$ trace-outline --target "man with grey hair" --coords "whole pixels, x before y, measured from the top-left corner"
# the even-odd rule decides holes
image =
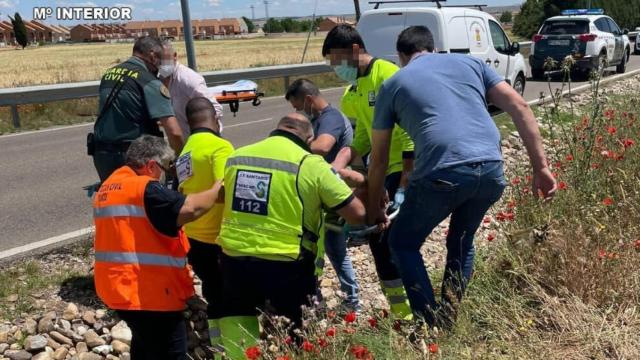
[[[186,196],[162,186],[161,180],[175,155],[163,138],[147,135],[143,135],[131,143],[126,154],[126,164],[113,172],[102,184],[94,199],[95,245],[95,283],[97,293],[103,302],[128,324],[132,331],[131,359],[187,359],[187,345],[186,327],[183,313],[187,299],[194,294],[193,281],[186,259],[189,243],[182,229],[183,225],[197,219],[214,206],[221,188],[219,180],[208,190]]]
[[[113,172],[124,164],[124,156],[130,143],[143,134],[153,135],[159,137],[163,136],[158,124],[162,126],[169,142],[174,151],[179,152],[183,145],[183,135],[171,105],[171,97],[168,89],[156,77],[160,64],[162,45],[157,37],[142,37],[135,41],[132,58],[107,70],[101,80],[99,90],[99,113],[94,126],[94,131],[87,139],[88,152],[93,158],[95,167],[102,182]]]
[[[177,57],[177,53],[174,49],[172,43],[168,40],[162,41],[162,56],[159,68],[158,75],[164,85],[168,87],[171,94],[171,102],[185,139],[190,135],[190,129],[186,114],[186,105],[192,99],[200,97],[208,98],[214,106],[220,133],[222,129],[223,108],[215,99],[208,94],[207,86],[203,76],[186,66],[178,62]]]

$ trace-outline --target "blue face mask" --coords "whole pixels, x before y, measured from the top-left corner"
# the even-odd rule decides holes
[[[358,70],[357,68],[344,63],[340,65],[333,66],[333,70],[334,70],[337,76],[343,80],[355,85],[357,80]]]

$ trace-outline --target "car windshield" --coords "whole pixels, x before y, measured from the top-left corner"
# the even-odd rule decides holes
[[[588,21],[576,21],[558,20],[556,21],[549,21],[545,22],[543,27],[540,33],[544,35],[569,35],[589,33]]]

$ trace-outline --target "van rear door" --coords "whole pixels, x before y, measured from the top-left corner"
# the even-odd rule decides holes
[[[399,34],[405,27],[406,12],[400,11],[379,11],[381,12],[370,13],[362,17],[358,23],[357,29],[363,38],[367,52],[373,56],[391,61],[399,66],[399,61],[395,45]]]

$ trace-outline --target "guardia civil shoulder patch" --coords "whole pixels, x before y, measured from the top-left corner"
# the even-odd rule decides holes
[[[168,99],[170,99],[171,96],[170,95],[169,89],[163,84],[161,84],[160,91],[161,94]]]

